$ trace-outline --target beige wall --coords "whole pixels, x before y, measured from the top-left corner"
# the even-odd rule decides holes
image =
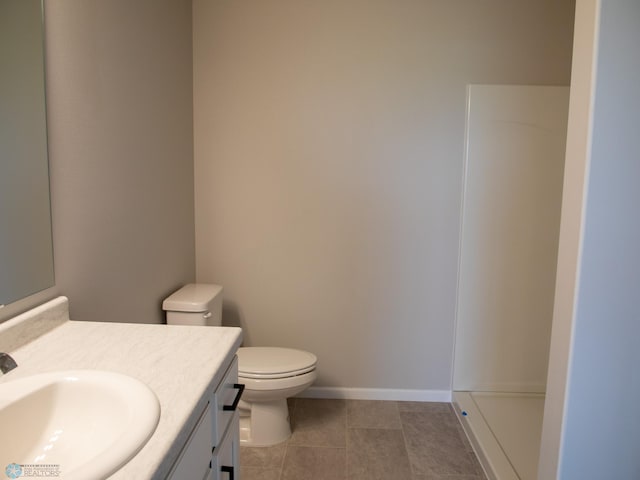
[[[159,322],[163,319],[160,307],[163,297],[183,283],[194,280],[191,4],[188,0],[53,0],[46,2],[47,90],[56,284],[60,293],[70,296],[71,318],[108,321]]]
[[[196,216],[196,280],[225,286],[225,321],[243,326],[247,344],[293,346],[313,351],[319,356],[319,386],[383,389],[449,390],[451,385],[452,356],[465,113],[465,88],[468,83],[565,85],[569,83],[573,10],[573,1],[455,1],[365,0],[315,2],[281,1],[226,2],[194,1],[194,108]]]

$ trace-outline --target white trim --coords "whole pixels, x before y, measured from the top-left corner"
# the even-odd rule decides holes
[[[588,117],[583,188],[582,192],[578,243],[577,248],[574,287],[570,322],[569,339],[567,347],[568,351],[563,390],[562,421],[559,430],[559,446],[557,454],[557,476],[561,475],[564,456],[566,435],[566,420],[571,395],[570,382],[573,371],[574,351],[577,316],[581,291],[584,242],[590,185],[593,143],[594,117],[598,72],[598,64],[600,49],[600,32],[602,5],[602,0],[595,0],[593,43],[591,63],[591,75],[589,87],[589,94]]]
[[[542,394],[546,393],[546,383],[529,383],[523,382],[503,383],[490,383],[475,383],[464,385],[458,391],[488,392],[501,393],[517,393],[538,394]]]
[[[471,98],[470,91],[472,84],[466,84],[466,91],[465,126],[464,146],[461,193],[460,198],[458,241],[456,281],[454,316],[454,323],[452,348],[452,363],[450,373],[450,383],[454,389],[459,389],[455,382],[456,354],[458,335],[458,322],[460,295],[461,269],[464,233],[464,227],[465,199],[467,195],[467,181],[468,165],[469,143],[469,118],[471,106]]]
[[[490,480],[519,480],[518,476],[506,455],[485,420],[469,392],[462,392],[454,391],[453,396],[453,403],[455,412],[472,447],[484,471],[486,477]]]
[[[393,389],[357,388],[331,387],[310,387],[299,395],[298,398],[350,399],[353,400],[377,400],[400,401],[444,402],[450,403],[452,399],[452,392],[449,390],[427,390]]]
[[[569,403],[571,374],[573,370],[573,353],[578,304],[581,290],[582,256],[589,190],[594,122],[594,114],[597,78],[602,0],[579,1],[576,7],[570,97],[562,207],[555,295],[547,386],[547,396],[544,410],[538,478],[560,478],[565,449],[566,419]],[[569,299],[571,306],[567,307],[563,299]]]

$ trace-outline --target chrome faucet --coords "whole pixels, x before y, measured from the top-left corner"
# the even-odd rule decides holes
[[[5,374],[17,367],[17,364],[13,358],[9,354],[0,352],[0,370],[2,374]]]

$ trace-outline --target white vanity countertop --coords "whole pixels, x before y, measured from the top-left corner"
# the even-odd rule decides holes
[[[132,479],[165,479],[205,406],[209,395],[220,381],[242,340],[241,328],[224,327],[174,326],[151,324],[111,323],[75,321],[65,321],[59,326],[29,343],[10,352],[18,365],[16,369],[0,377],[2,383],[30,375],[58,370],[95,369],[119,372],[138,379],[148,385],[157,395],[161,408],[159,423],[153,435],[137,455],[109,478],[113,480]]]

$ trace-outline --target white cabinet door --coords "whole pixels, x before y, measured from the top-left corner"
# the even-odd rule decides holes
[[[242,392],[242,387],[237,385],[238,379],[237,357],[234,357],[223,378],[211,396],[211,401],[203,412],[167,480],[239,480],[239,415],[237,409],[238,401]]]
[[[230,427],[227,431],[222,443],[214,449],[214,456],[211,463],[212,467],[211,475],[208,480],[239,480],[239,464],[238,460],[239,454],[239,417],[237,413],[232,417]]]
[[[241,393],[241,387],[237,386],[238,378],[238,360],[235,356],[223,379],[217,387],[212,400],[212,409],[215,413],[213,420],[213,433],[214,445],[219,445],[237,408],[237,403]]]
[[[210,432],[212,417],[210,405],[207,405],[179,458],[168,478],[170,480],[202,480],[207,476],[211,454],[212,444]]]

